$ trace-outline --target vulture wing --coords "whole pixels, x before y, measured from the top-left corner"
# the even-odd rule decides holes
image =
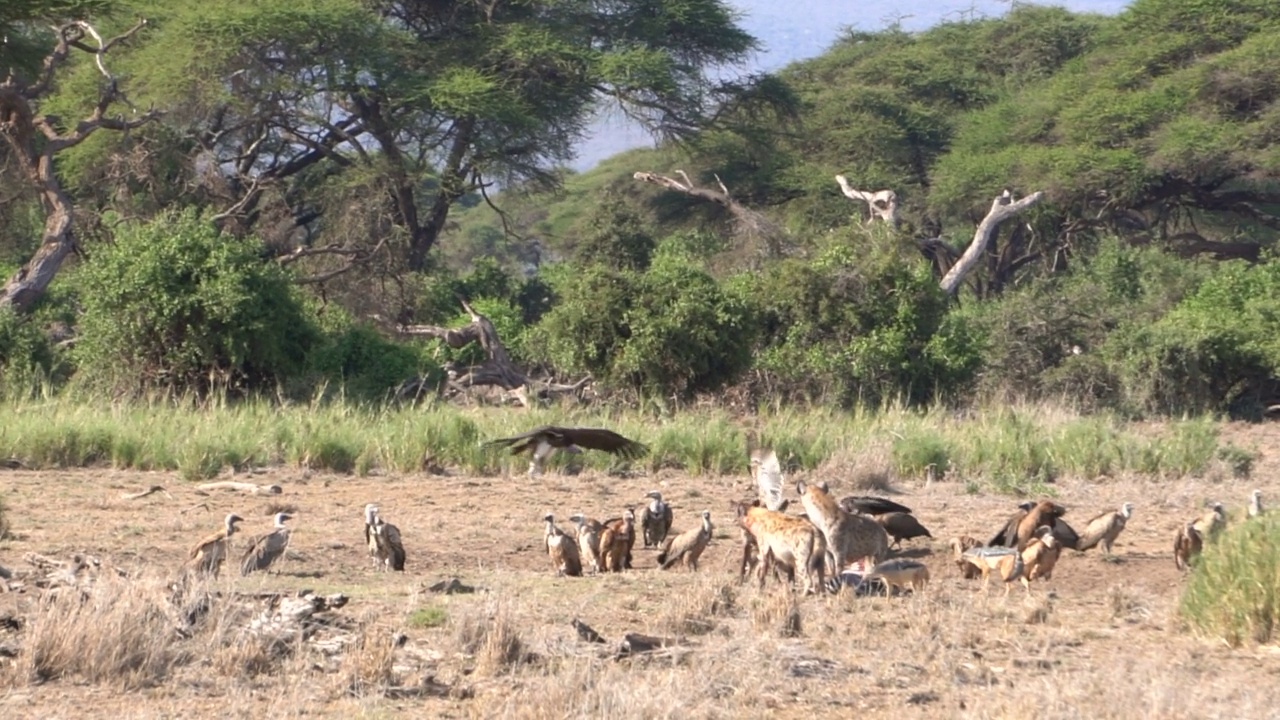
[[[869,515],[876,515],[897,512],[911,514],[912,510],[905,506],[885,498],[873,496],[848,496],[840,500],[841,507],[847,512],[851,513],[858,512]]]
[[[1086,526],[1084,533],[1079,537],[1075,549],[1084,551],[1095,547],[1111,529],[1116,517],[1114,512],[1109,511],[1100,514],[1091,519]]]
[[[782,495],[784,480],[780,464],[775,451],[771,450],[757,450],[752,452],[753,465],[760,499],[766,508],[773,511],[780,511],[785,503]]]
[[[1086,549],[1081,544],[1081,538],[1077,532],[1064,520],[1060,518],[1055,518],[1052,528],[1052,533],[1059,542],[1065,547],[1080,550]]]
[[[1027,509],[1020,509],[1009,517],[1005,525],[999,529],[987,544],[987,546],[998,547],[996,546],[1010,547],[1014,547],[1018,544],[1017,531],[1019,526],[1028,513]]]
[[[566,442],[584,449],[593,449],[607,452],[632,460],[642,457],[648,453],[648,448],[639,442],[629,439],[613,431],[601,428],[546,428],[548,432],[561,435]]]
[[[242,559],[241,575],[248,575],[257,570],[265,570],[284,553],[289,541],[289,531],[285,529],[269,533],[263,536],[248,549]]]
[[[396,571],[404,571],[406,555],[398,528],[394,525],[385,522],[380,524],[378,531],[382,541],[386,546],[386,552],[390,560],[391,568]]]
[[[511,447],[511,454],[518,454],[534,449],[542,440],[557,447],[569,444],[563,441],[563,436],[556,428],[549,426],[542,426],[522,434],[510,437],[496,439],[483,443],[481,447]]]

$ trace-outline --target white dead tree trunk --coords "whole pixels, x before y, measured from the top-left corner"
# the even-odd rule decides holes
[[[783,254],[783,231],[765,215],[743,205],[735,200],[719,177],[715,176],[720,190],[715,190],[697,187],[683,170],[676,170],[683,180],[650,172],[638,171],[633,174],[633,178],[640,181],[655,184],[697,198],[713,202],[727,209],[733,217],[736,226],[735,231],[741,236],[763,239],[771,256],[777,257]]]
[[[979,224],[975,232],[974,240],[943,278],[940,287],[949,295],[954,294],[966,276],[978,262],[1002,222],[1021,213],[1039,202],[1043,197],[1043,192],[1036,192],[1015,202],[1010,191],[1006,189],[1001,195],[995,198],[988,213]]]
[[[895,190],[883,190],[871,192],[854,189],[843,175],[836,175],[835,179],[839,185],[843,194],[851,199],[867,202],[872,214],[872,220],[879,219],[895,226],[898,221],[898,200]]]

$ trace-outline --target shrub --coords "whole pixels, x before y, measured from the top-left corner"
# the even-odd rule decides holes
[[[1237,646],[1248,640],[1264,644],[1275,639],[1280,625],[1280,575],[1275,571],[1280,565],[1280,515],[1271,514],[1231,525],[1214,541],[1207,542],[1202,555],[1194,561],[1194,568],[1181,600],[1181,614],[1195,630]]]
[[[261,242],[219,233],[208,220],[189,210],[162,216],[148,223],[125,225],[112,244],[97,248],[93,262],[86,265],[81,275],[83,312],[78,354],[92,381],[105,382],[120,390],[136,392],[150,388],[205,391],[213,387],[261,386],[298,372],[318,334],[285,273],[275,263],[263,262]]]
[[[346,312],[330,309],[321,319],[322,337],[308,355],[307,362],[313,380],[322,379],[335,386],[341,386],[346,396],[358,399],[377,400],[384,399],[404,381],[421,375],[431,383],[439,380],[443,374],[439,363],[426,357],[422,344],[396,342],[385,337],[371,325],[355,322]]]

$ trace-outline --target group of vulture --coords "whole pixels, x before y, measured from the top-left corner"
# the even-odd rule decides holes
[[[777,539],[790,531],[795,537],[816,539],[818,551],[804,565],[816,567],[827,588],[835,591],[850,581],[862,591],[867,583],[878,580],[882,591],[909,586],[914,591],[928,580],[928,568],[912,559],[887,557],[891,548],[918,537],[933,538],[908,507],[883,497],[854,495],[833,501],[825,484],[796,483],[806,513],[788,516],[781,465],[774,451],[759,448],[751,453],[751,469],[758,496],[749,503],[736,503],[743,542],[742,577],[757,564],[763,584],[767,568],[785,570],[792,580],[799,564],[785,541]],[[1006,584],[1006,595],[1016,580],[1028,590],[1035,579],[1049,580],[1063,548],[1083,552],[1099,547],[1107,556],[1134,511],[1132,502],[1092,517],[1079,533],[1063,519],[1067,508],[1050,500],[1023,503],[986,543],[965,534],[949,540],[955,563],[965,578],[983,577],[985,587],[994,573]],[[638,516],[631,506],[620,516],[598,521],[579,513],[570,517],[575,531],[569,534],[557,527],[553,513],[545,516],[544,546],[556,575],[577,576],[632,569],[633,546],[638,530],[644,547],[658,549],[657,565],[664,570],[680,564],[694,571],[714,532],[710,510],[703,510],[698,524],[672,536],[673,510],[658,491],[650,491]],[[607,429],[544,426],[523,434],[485,442],[484,446],[510,448],[511,453],[530,455],[529,475],[539,476],[547,459],[558,449],[577,454],[586,449],[602,450],[631,461],[646,455],[647,447]],[[404,571],[405,553],[398,528],[382,519],[375,504],[365,506],[364,541],[377,569]],[[1207,512],[1179,528],[1174,544],[1175,564],[1184,571],[1206,542],[1224,528],[1227,516],[1221,503],[1214,503]],[[270,568],[288,549],[290,530],[284,523],[293,516],[277,512],[272,530],[251,539],[240,561],[242,575]],[[223,528],[193,546],[183,570],[217,577],[242,517],[233,513],[226,516]],[[1254,490],[1249,505],[1249,516],[1262,514],[1261,492]]]

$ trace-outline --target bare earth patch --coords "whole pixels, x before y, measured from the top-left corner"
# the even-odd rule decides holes
[[[1269,426],[1228,426],[1223,438],[1262,452],[1252,480],[1218,479],[1068,481],[1050,487],[1078,527],[1094,514],[1132,500],[1137,511],[1116,544],[1117,560],[1066,551],[1049,583],[1035,583],[1031,596],[960,579],[945,543],[952,534],[989,538],[1019,498],[967,494],[963,483],[901,484],[893,498],[911,507],[935,537],[905,543],[904,555],[926,562],[934,582],[917,597],[791,597],[772,582],[763,590],[736,582],[740,547],[730,502],[753,496],[748,477],[691,477],[672,472],[626,479],[602,475],[490,478],[425,475],[358,478],[281,470],[234,478],[283,487],[280,496],[217,491],[205,496],[173,474],[99,470],[0,472],[0,490],[11,514],[13,535],[0,543],[0,566],[26,571],[26,553],[64,559],[81,552],[125,573],[112,587],[165,589],[193,544],[233,510],[246,518],[237,548],[271,525],[270,513],[286,505],[296,513],[291,548],[277,575],[240,576],[231,563],[211,588],[222,593],[302,590],[349,596],[338,651],[303,644],[278,658],[238,641],[237,617],[220,617],[220,629],[162,642],[172,669],[158,672],[153,655],[127,676],[70,674],[47,680],[32,676],[30,663],[0,655],[0,717],[47,717],[495,717],[807,717],[826,710],[865,717],[1120,718],[1274,717],[1280,657],[1271,647],[1235,649],[1187,634],[1175,609],[1183,581],[1169,552],[1174,530],[1210,499],[1221,500],[1237,518],[1253,488],[1280,502],[1280,432]],[[553,511],[565,531],[574,511],[602,520],[641,502],[647,490],[659,489],[675,509],[675,532],[692,527],[706,508],[717,528],[697,574],[655,569],[656,550],[635,549],[634,570],[616,576],[554,578],[542,544],[542,515]],[[362,512],[371,501],[401,530],[408,554],[407,573],[376,574],[363,544]],[[32,587],[0,595],[0,617],[34,618],[42,592]],[[672,640],[659,651],[618,659],[616,651],[627,632]],[[0,632],[0,647],[23,648],[35,625]],[[599,632],[607,643],[585,643],[570,624],[577,617]],[[848,477],[826,476],[836,495],[857,491]],[[429,586],[457,577],[465,592],[436,593]],[[168,490],[132,500],[120,496],[154,485]]]

